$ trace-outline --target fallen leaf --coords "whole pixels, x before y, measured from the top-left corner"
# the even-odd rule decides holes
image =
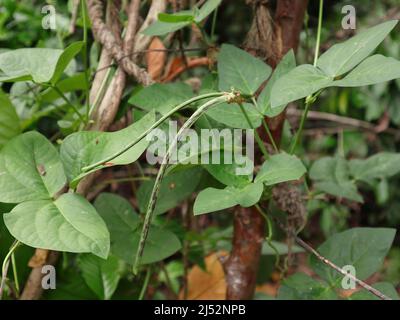
[[[146,60],[148,72],[152,78],[157,81],[161,77],[166,60],[167,56],[165,51],[159,51],[161,50],[165,50],[165,47],[162,41],[158,37],[154,37],[149,46],[148,50],[146,54]]]
[[[217,253],[213,253],[205,258],[206,272],[197,265],[191,268],[188,274],[188,291],[187,300],[224,300],[226,293],[226,285],[224,271],[221,263],[218,257],[224,257],[229,254],[226,252],[219,252]],[[183,291],[180,291],[179,299],[183,300]]]
[[[256,288],[256,292],[261,293],[263,293],[269,296],[275,297],[277,294],[278,289],[280,285],[279,283],[265,283],[265,284],[257,286]]]

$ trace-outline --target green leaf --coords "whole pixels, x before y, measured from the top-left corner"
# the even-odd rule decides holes
[[[133,264],[135,259],[136,252],[138,248],[142,228],[139,222],[139,218],[127,200],[119,196],[107,193],[103,193],[95,200],[95,206],[100,214],[106,222],[107,226],[110,231],[111,239],[111,252],[116,256],[122,259],[129,264]],[[145,245],[143,256],[141,262],[145,264],[157,262],[162,260],[172,255],[181,249],[181,243],[174,233],[166,229],[156,226],[152,226],[150,230],[148,238]]]
[[[251,126],[248,122],[243,112],[238,104],[232,104],[224,103],[209,109],[206,113],[206,115],[215,120],[227,126],[232,128],[247,129],[258,128],[262,123],[262,115],[257,111],[253,105],[248,103],[244,103],[243,106],[250,120]]]
[[[349,166],[351,175],[357,180],[368,182],[371,180],[376,179],[388,178],[395,175],[400,172],[400,154],[396,153],[383,152],[365,159],[355,159],[349,161]]]
[[[278,65],[275,69],[272,75],[267,84],[260,94],[257,100],[258,107],[260,108],[260,112],[269,117],[274,117],[281,113],[285,108],[286,104],[277,107],[273,109],[271,107],[271,97],[272,89],[274,85],[278,79],[285,75],[296,67],[296,62],[294,53],[292,48],[282,59]]]
[[[185,199],[191,195],[196,189],[203,174],[202,168],[198,167],[194,167],[182,170],[171,173],[165,176],[161,184],[159,195],[156,205],[155,214],[162,214],[174,208]],[[141,212],[146,212],[148,204],[154,184],[154,180],[149,181],[144,181],[141,185],[137,193],[138,204]]]
[[[242,94],[249,95],[253,95],[265,80],[267,80],[271,73],[272,69],[266,64],[245,51],[231,45],[223,44],[218,57],[219,89],[222,91],[231,91],[232,89],[239,90]]]
[[[325,157],[316,161],[312,166],[310,170],[310,178],[315,181],[315,187],[316,189],[338,197],[342,197],[359,202],[363,202],[363,199],[357,190],[357,187],[354,182],[350,178],[349,168],[346,160],[340,157]]]
[[[104,259],[108,256],[110,244],[110,236],[105,224],[92,205],[86,199],[79,195],[71,193],[66,193],[53,202],[50,200],[37,200],[24,202],[16,206],[11,212],[4,214],[4,220],[8,229],[13,236],[24,244],[37,248],[78,253],[83,252],[90,252]]]
[[[173,15],[168,15],[168,19],[166,16],[162,15],[160,16],[163,18],[167,18],[167,19],[171,20],[180,15],[187,17],[183,19],[186,21],[178,22],[167,22],[158,20],[153,23],[142,32],[144,35],[151,36],[161,36],[169,33],[174,32],[192,24],[192,19],[188,21],[186,20],[188,16],[189,11],[183,11],[176,13]]]
[[[15,109],[7,95],[0,90],[0,150],[5,143],[15,136],[21,133],[21,129],[19,119]]]
[[[311,65],[305,64],[297,67],[278,79],[272,87],[271,98],[271,105],[272,109],[277,108],[280,110],[282,105],[286,105],[291,102],[304,98],[313,94],[324,88],[331,86],[333,82],[333,78],[328,77],[321,71]]]
[[[2,149],[0,155],[0,201],[8,203],[18,203],[23,201],[34,200],[50,199],[66,185],[66,179],[63,168],[56,149],[44,136],[37,132],[27,132],[12,139]]]
[[[395,229],[379,228],[354,228],[334,235],[322,244],[317,250],[320,254],[340,267],[350,265],[354,267],[356,271],[356,277],[363,280],[369,277],[381,267],[386,256],[393,242],[396,231]],[[310,262],[313,269],[318,275],[333,285],[339,285],[343,276],[325,264],[312,255]]]
[[[252,174],[246,175],[239,175],[237,171],[239,168],[243,168],[239,164],[234,161],[232,164],[224,163],[226,161],[222,160],[220,164],[204,164],[203,167],[217,180],[225,185],[230,186],[242,187],[247,185],[251,182],[253,177]],[[251,161],[252,165],[253,167],[253,163]],[[252,172],[252,167],[250,171]],[[250,159],[247,160],[250,161]]]
[[[173,14],[163,13],[159,13],[158,18],[159,21],[161,22],[172,23],[187,22],[191,22],[194,20],[194,16],[193,15],[185,14]]]
[[[99,299],[105,300],[109,300],[112,296],[117,288],[121,275],[121,265],[118,258],[110,255],[107,260],[102,259],[91,254],[81,254],[78,259],[78,265],[82,273],[83,278],[90,289],[97,295]]]
[[[371,85],[380,83],[400,78],[400,61],[392,58],[379,55],[373,55],[365,60],[347,75],[344,79],[334,82],[333,85],[341,87],[355,87]]]
[[[55,70],[52,77],[50,81],[53,86],[57,83],[65,69],[66,69],[75,56],[80,52],[84,44],[83,40],[78,42],[75,42],[68,46],[62,53],[56,64]]]
[[[218,211],[238,205],[245,207],[251,207],[259,201],[263,192],[263,185],[260,183],[251,183],[241,188],[229,186],[224,189],[206,188],[199,193],[194,204],[194,214],[197,215]]]
[[[334,78],[343,74],[351,70],[372,53],[377,47],[386,37],[391,32],[398,22],[397,20],[391,20],[383,23],[369,29],[357,35],[342,43],[334,45],[330,49],[320,56],[318,60],[317,65],[326,75]]]
[[[208,0],[207,2],[203,4],[199,11],[197,16],[195,17],[195,21],[198,23],[205,19],[205,18],[209,15],[219,6],[222,1],[223,0]]]
[[[38,83],[50,83],[54,84],[59,78],[71,60],[80,50],[82,46],[82,41],[74,43],[64,50],[57,49],[37,48],[28,48],[13,50],[0,54],[0,70],[4,73],[0,75],[0,82],[11,81],[27,81],[32,80]]]
[[[176,82],[178,83],[174,83],[162,84],[157,83],[147,87],[142,88],[141,90],[137,91],[133,94],[128,102],[143,109],[149,111],[155,110],[163,115],[167,114],[171,110],[178,105],[189,99],[193,96],[193,92],[190,86],[184,83]]]
[[[337,296],[333,290],[325,283],[314,279],[307,275],[303,273],[297,273],[285,279],[279,289],[277,299],[284,300],[336,300]]]
[[[268,186],[288,181],[299,180],[307,171],[300,159],[293,155],[290,155],[286,153],[281,153],[272,156],[264,162],[260,170],[255,179],[255,182],[261,182]]]
[[[68,177],[69,181],[74,181],[74,186],[85,174],[81,176],[82,168],[98,162],[107,157],[112,155],[126,146],[133,140],[153,125],[155,121],[155,117],[154,112],[150,112],[143,118],[124,129],[114,132],[106,132],[84,131],[79,132],[69,135],[63,142],[61,146],[60,155]],[[122,165],[131,163],[137,160],[147,147],[149,142],[144,138],[137,144],[124,153],[113,160],[111,162],[95,168],[92,172],[102,168],[117,165]]]
[[[378,290],[384,294],[388,297],[394,300],[399,300],[399,296],[393,284],[386,282],[380,282],[372,285],[372,287]],[[377,297],[368,291],[364,289],[362,289],[352,294],[349,298],[349,300],[379,300],[381,299]]]
[[[59,81],[57,84],[58,89],[64,93],[81,90],[83,90],[86,88],[85,79],[85,73],[81,72],[65,79]],[[49,88],[39,93],[41,103],[42,102],[53,102],[54,100],[61,99],[58,93],[53,88]]]

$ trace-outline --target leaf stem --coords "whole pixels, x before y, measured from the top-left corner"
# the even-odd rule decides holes
[[[135,145],[143,139],[152,130],[157,127],[168,118],[173,114],[185,107],[193,103],[203,99],[211,98],[216,97],[220,97],[228,94],[224,92],[212,92],[214,93],[209,93],[197,96],[186,101],[180,104],[163,116],[157,121],[147,130],[141,134],[141,135],[126,146],[120,150],[113,154],[89,166],[84,167],[82,170],[83,172],[87,172],[92,170],[102,165],[107,162],[109,162],[124,153]]]
[[[266,123],[264,115],[259,111],[258,103],[254,97],[251,98],[252,102],[255,107],[255,108],[257,111],[262,117],[262,121],[264,128],[267,133],[269,139],[274,149],[278,154],[279,152],[279,148],[278,148],[276,143],[269,128],[267,123]]]
[[[243,104],[239,103],[239,106],[247,121],[250,128],[254,130],[255,138],[258,145],[265,158],[268,158],[269,156],[268,152],[266,149],[264,144],[257,131],[252,124],[250,119],[246,111],[243,106]]]
[[[178,132],[174,139],[171,143],[162,161],[149,201],[146,213],[141,235],[133,269],[133,273],[137,275],[144,249],[152,219],[162,180],[166,171],[171,153],[175,149],[180,138],[185,131],[189,128],[210,108],[219,104],[230,101],[235,98],[235,93],[223,93],[223,94],[213,99],[208,101],[199,107],[183,125]]]
[[[311,106],[315,101],[321,91],[320,91],[313,95],[308,96],[305,101],[305,109],[302,116],[300,123],[299,128],[295,136],[295,139],[292,145],[290,150],[290,154],[293,154],[300,139],[309,110]],[[317,38],[315,50],[314,61],[313,65],[316,67],[319,55],[321,36],[323,16],[323,12],[324,0],[320,0],[319,7],[318,27],[317,34]]]
[[[143,285],[140,293],[139,296],[138,300],[143,300],[148,286],[151,275],[151,266],[149,266],[147,270]]]
[[[256,208],[266,221],[268,230],[268,234],[266,238],[266,240],[268,244],[273,250],[275,254],[275,267],[279,269],[280,255],[278,250],[274,244],[272,243],[273,233],[272,225],[271,221],[268,216],[266,212],[257,204],[255,206]]]
[[[78,115],[79,119],[84,123],[85,123],[85,120],[76,107],[64,94],[57,86],[51,86],[64,101],[73,108],[74,112]]]
[[[9,251],[6,255],[3,261],[2,266],[2,271],[0,289],[0,299],[1,301],[2,297],[4,286],[6,281],[9,263],[10,258],[14,252],[21,243],[17,240],[15,240],[11,247]]]
[[[320,0],[319,9],[318,27],[317,36],[317,40],[315,49],[314,62],[314,68],[317,64],[318,58],[319,56],[320,44],[322,27],[323,13],[324,0]]]
[[[16,288],[17,296],[19,297],[20,290],[18,276],[17,267],[15,257],[15,253],[13,252],[11,256],[12,267],[13,271],[15,287]]]

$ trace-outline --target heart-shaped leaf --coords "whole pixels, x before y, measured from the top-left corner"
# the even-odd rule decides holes
[[[224,189],[208,188],[205,189],[200,192],[197,197],[194,204],[194,214],[197,215],[218,211],[238,205],[245,207],[251,207],[259,201],[263,192],[263,185],[260,183],[251,183],[242,188],[229,186]]]
[[[263,116],[258,112],[252,104],[246,103],[243,104],[243,107],[250,121],[250,125],[247,120],[245,115],[238,104],[230,104],[224,103],[210,109],[206,112],[207,116],[231,128],[248,129],[258,128],[261,125]]]
[[[283,105],[287,105],[289,103],[306,97],[311,95],[324,88],[331,86],[333,79],[327,76],[320,70],[311,65],[305,64],[297,67],[277,80],[273,86],[271,96],[271,108],[279,108]]]
[[[356,273],[355,275],[358,279],[363,280],[369,277],[380,268],[393,242],[396,231],[395,229],[381,228],[354,228],[334,235],[321,245],[317,250],[320,254],[340,267],[351,265],[355,268]],[[339,285],[343,276],[319,260],[315,256],[311,256],[311,265],[316,273],[332,285]]]
[[[355,87],[371,85],[380,83],[400,78],[400,61],[392,58],[379,55],[373,55],[365,60],[347,75],[344,79],[334,82],[333,85],[341,87]]]
[[[100,214],[106,222],[111,234],[111,252],[118,257],[130,264],[134,264],[137,249],[139,244],[142,229],[137,215],[127,200],[117,195],[103,193],[95,200],[95,206]],[[172,255],[181,249],[181,243],[174,233],[164,228],[156,226],[152,226],[149,233],[145,246],[141,263],[146,264],[160,261]]]
[[[316,189],[338,197],[342,197],[359,202],[363,202],[363,198],[358,192],[354,181],[350,180],[350,174],[348,164],[346,160],[340,157],[325,157],[316,161],[312,166],[310,170],[310,178],[315,180],[315,187]]]
[[[164,115],[171,111],[175,107],[185,101],[189,99],[193,96],[193,92],[191,88],[187,84],[178,82],[176,83],[161,84],[157,83],[152,85],[141,89],[135,92],[129,100],[129,104],[130,103],[143,109],[147,111],[151,111],[154,110]]]
[[[73,58],[82,48],[83,42],[77,42],[72,44],[64,50],[57,49],[37,48],[28,48],[13,50],[0,54],[0,70],[3,74],[0,73],[0,82],[11,81],[29,81],[31,80],[38,83],[49,83],[54,84],[57,82],[67,66]]]
[[[154,112],[149,112],[145,117],[128,127],[116,132],[106,132],[84,131],[75,133],[70,135],[63,141],[60,152],[61,158],[65,168],[68,179],[74,182],[71,186],[75,186],[84,175],[82,175],[82,168],[98,162],[112,155],[126,147],[129,143],[153,125],[155,121],[155,117]],[[137,160],[147,147],[149,143],[145,138],[127,151],[110,162],[96,168],[92,172],[102,168],[117,165],[129,164]]]
[[[271,74],[272,69],[262,61],[243,50],[231,45],[223,44],[218,57],[219,90],[224,91],[231,91],[233,89],[237,90],[246,95],[253,95],[261,85]]]
[[[275,69],[272,75],[267,84],[260,94],[257,100],[258,107],[263,114],[269,117],[274,117],[283,111],[286,106],[286,104],[276,107],[273,110],[271,107],[271,95],[272,89],[274,85],[278,79],[285,75],[296,67],[296,63],[295,56],[293,50],[290,50],[282,59]]]
[[[388,178],[397,174],[400,172],[400,154],[396,153],[382,152],[370,157],[366,159],[354,159],[349,161],[349,169],[352,176],[357,180],[361,180],[366,182],[370,182],[371,180],[376,179]]]
[[[204,170],[200,167],[191,167],[193,168],[184,169],[173,172],[165,176],[161,184],[158,198],[155,209],[155,214],[162,214],[175,207],[194,192],[195,192],[203,174]],[[141,212],[146,212],[148,204],[154,185],[154,180],[144,181],[141,185],[137,193],[138,204]]]
[[[282,300],[336,300],[337,296],[335,292],[324,282],[314,279],[307,275],[303,273],[297,273],[285,279],[279,289],[277,299]]]
[[[66,185],[66,179],[62,164],[56,149],[44,136],[37,132],[31,131],[18,136],[9,141],[0,152],[0,201],[8,203],[17,203],[30,200],[35,200],[50,199]]]
[[[5,143],[15,136],[21,133],[21,129],[19,119],[15,109],[7,95],[0,90],[0,150]]]
[[[82,273],[82,275],[86,283],[93,292],[97,295],[99,299],[105,300],[109,300],[112,296],[117,288],[121,275],[121,265],[119,259],[110,255],[107,260],[105,260],[91,254],[81,254],[78,259],[78,265]]]
[[[327,76],[334,78],[343,74],[351,70],[371,54],[394,28],[398,22],[398,20],[392,20],[380,24],[354,36],[345,42],[332,46],[329,50],[322,54],[318,60],[317,65]]]
[[[84,198],[76,194],[68,193],[63,195],[53,202],[50,200],[38,200],[23,202],[18,205],[10,212],[4,215],[5,224],[12,235],[21,242],[32,247],[61,251],[73,252],[77,253],[82,252],[90,252],[104,259],[108,256],[110,245],[110,235],[104,222],[98,214],[93,206]]]
[[[307,171],[300,159],[293,155],[290,155],[286,153],[280,153],[272,156],[265,161],[255,179],[255,182],[262,182],[266,185],[273,185],[284,182],[300,179]]]

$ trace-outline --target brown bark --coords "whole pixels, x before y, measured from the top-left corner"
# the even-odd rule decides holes
[[[231,254],[225,264],[225,269],[227,285],[227,300],[241,300],[252,299],[255,289],[263,239],[265,235],[265,222],[263,218],[254,208],[241,208],[234,214],[234,225],[233,246]],[[273,68],[277,65],[284,54],[291,48],[297,48],[305,12],[307,7],[307,0],[278,0],[275,16],[273,22],[268,10],[268,1],[254,0],[250,2],[254,5],[255,11],[254,21],[245,43],[248,47],[257,48],[256,53],[266,60]],[[266,120],[278,145],[285,117],[284,113],[278,117]]]

